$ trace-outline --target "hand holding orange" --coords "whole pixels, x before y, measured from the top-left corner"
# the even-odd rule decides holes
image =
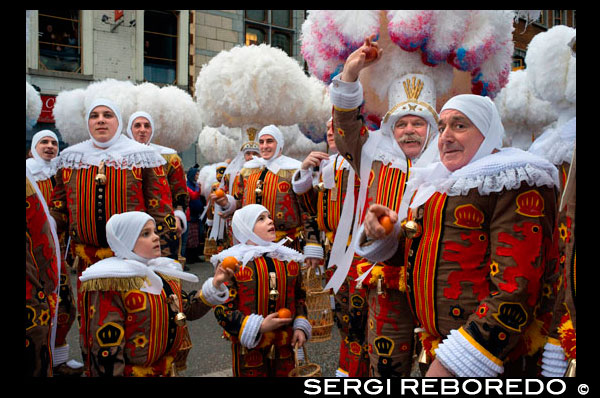
[[[231,256],[227,257],[226,257],[221,264],[221,267],[225,269],[231,269],[234,273],[236,269],[236,267],[239,262],[235,257]]]
[[[286,308],[281,308],[277,311],[279,319],[280,318],[291,318],[292,316],[292,314],[290,310]]]
[[[391,233],[394,228],[394,224],[391,220],[389,216],[384,215],[384,216],[379,217],[378,221],[381,224],[385,231],[385,234],[388,235]]]

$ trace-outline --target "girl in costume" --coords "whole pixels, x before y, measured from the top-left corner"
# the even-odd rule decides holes
[[[211,257],[214,267],[220,265],[226,257],[234,256],[241,266],[230,286],[230,296],[227,302],[216,307],[214,312],[219,324],[225,329],[225,336],[232,341],[233,376],[250,377],[285,376],[294,368],[294,358],[293,347],[297,344],[299,348],[311,337],[311,326],[306,318],[305,293],[301,288],[302,278],[299,264],[303,259],[303,254],[284,245],[286,238],[274,244],[276,237],[274,223],[266,207],[256,204],[249,204],[234,213],[232,221],[233,236],[239,243]],[[277,311],[287,307],[291,312],[291,318],[279,318]]]
[[[107,242],[116,255],[100,261],[87,268],[80,276],[83,308],[81,319],[80,337],[87,376],[175,376],[180,363],[184,363],[188,352],[186,319],[193,320],[200,318],[215,305],[225,302],[229,296],[227,287],[222,283],[233,276],[233,271],[217,267],[214,276],[205,281],[200,291],[187,294],[181,290],[181,280],[199,282],[195,275],[181,271],[181,264],[167,257],[161,257],[159,238],[155,231],[156,225],[154,219],[144,212],[133,211],[114,215],[106,223]]]

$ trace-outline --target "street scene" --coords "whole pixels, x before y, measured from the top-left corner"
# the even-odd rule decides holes
[[[588,384],[576,368],[576,10],[94,10],[26,9],[26,103],[25,376],[38,378],[159,377],[232,378],[238,382],[266,378],[309,380],[304,394],[318,395],[330,386],[319,378],[342,381],[342,390],[370,386],[359,379],[377,380],[412,380],[424,392],[433,380],[475,380],[479,387],[491,379],[510,390],[510,380],[530,381],[552,395],[590,392]],[[455,385],[459,392],[477,395],[464,383]],[[529,392],[533,384],[522,384],[516,390]],[[399,388],[390,381],[380,391]]]

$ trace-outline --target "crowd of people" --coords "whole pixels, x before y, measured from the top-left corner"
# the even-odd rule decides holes
[[[294,367],[294,350],[310,341],[312,332],[302,280],[302,268],[326,269],[327,286],[335,297],[333,310],[341,339],[336,377],[411,377],[415,368],[425,377],[559,377],[575,374],[575,148],[571,159],[558,165],[535,153],[502,145],[504,130],[496,105],[487,97],[473,94],[454,95],[436,112],[436,82],[424,73],[408,73],[389,88],[389,108],[377,130],[370,130],[360,112],[365,100],[359,73],[380,61],[384,53],[372,36],[350,55],[328,89],[333,107],[327,126],[327,152],[312,151],[302,162],[284,155],[284,136],[276,125],[265,126],[240,148],[239,159],[216,164],[215,184],[202,187],[197,164],[186,172],[176,150],[151,143],[155,126],[151,115],[141,108],[124,124],[118,107],[108,99],[98,99],[90,105],[86,116],[89,139],[59,152],[57,135],[46,129],[34,135],[27,166],[26,269],[26,374],[32,376],[174,376],[185,367],[191,343],[186,323],[212,312],[231,344],[233,376],[248,377],[287,376]],[[181,280],[200,283],[185,265],[203,260],[214,265],[214,275],[193,292],[182,291]],[[68,360],[67,332],[78,326],[83,364]],[[75,269],[77,291],[71,289],[69,268]]]

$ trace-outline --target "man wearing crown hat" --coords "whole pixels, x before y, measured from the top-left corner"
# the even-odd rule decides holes
[[[342,73],[334,78],[330,87],[331,100],[334,106],[333,115],[335,141],[339,151],[359,176],[361,182],[357,201],[359,208],[357,214],[363,214],[370,205],[382,205],[399,211],[410,169],[415,161],[425,165],[437,155],[434,145],[429,145],[436,135],[438,115],[435,109],[436,92],[433,78],[424,74],[411,73],[392,80],[388,90],[388,110],[378,131],[369,131],[359,113],[363,100],[362,86],[358,78],[360,71],[381,59],[382,49],[373,60],[366,61],[366,54],[371,46],[378,50],[378,44],[367,38],[364,45],[347,58]],[[328,286],[336,288],[346,275],[350,283],[365,286],[368,292],[361,294],[359,289],[349,300],[351,308],[358,303],[362,304],[361,313],[369,316],[362,321],[368,343],[362,346],[368,349],[370,360],[370,374],[376,376],[408,376],[410,372],[413,346],[413,322],[404,293],[405,285],[402,264],[382,261],[376,264],[356,255],[349,265],[349,254],[345,261],[334,252],[329,263],[339,265]],[[362,219],[357,219],[351,229],[354,233]],[[349,253],[354,249],[351,245],[345,250]],[[341,264],[346,264],[346,272]]]
[[[406,216],[381,207],[370,209],[360,234],[357,252],[373,261],[391,260],[405,265],[406,289],[411,310],[418,324],[424,353],[431,362],[426,376],[495,377],[501,374],[507,377],[536,377],[523,371],[524,361],[530,352],[540,348],[528,346],[534,334],[543,326],[534,321],[536,309],[551,288],[542,284],[556,271],[556,200],[558,177],[557,169],[545,159],[515,148],[501,148],[503,128],[497,109],[490,98],[468,94],[452,97],[440,111],[438,148],[441,162],[434,162],[425,167],[414,167],[403,199],[411,204]],[[377,219],[385,213],[395,222],[394,232],[386,236]]]

